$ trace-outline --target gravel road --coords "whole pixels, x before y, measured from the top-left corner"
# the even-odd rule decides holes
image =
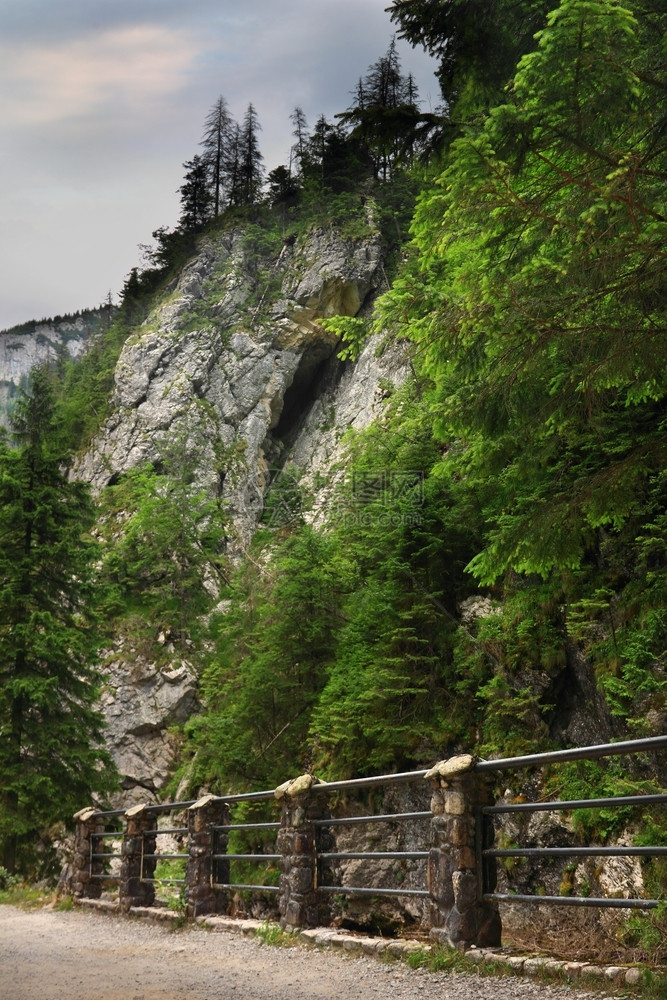
[[[286,948],[269,947],[255,939],[194,928],[174,932],[160,925],[91,912],[24,911],[10,906],[0,906],[0,997],[4,1000],[335,1000],[385,1000],[417,1000],[582,1000],[592,995],[569,987],[549,987],[528,978],[508,977],[483,978],[474,974],[429,973],[399,964],[388,964],[371,957],[353,957],[337,951],[312,950],[302,946]]]

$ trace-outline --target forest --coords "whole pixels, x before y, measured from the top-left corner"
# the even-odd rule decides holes
[[[17,579],[2,555],[0,744],[5,865],[31,867],[34,832],[68,819],[85,782],[102,796],[110,791],[92,683],[85,693],[78,686],[112,636],[129,633],[146,641],[167,623],[198,666],[202,709],[178,729],[179,760],[170,791],[265,789],[306,769],[327,780],[419,766],[463,749],[492,757],[560,747],[582,663],[593,680],[592,704],[609,739],[648,736],[665,732],[667,677],[665,317],[665,10],[650,0],[394,0],[388,10],[398,35],[437,57],[442,106],[423,112],[413,80],[402,74],[394,42],[357,82],[350,108],[310,129],[301,108],[294,109],[291,161],[264,175],[254,108],[236,125],[221,96],[206,119],[200,152],[185,164],[179,225],[155,231],[142,268],[131,269],[115,316],[81,360],[39,375],[13,421],[17,440],[0,444],[0,470],[6,497],[0,531],[20,552],[37,505],[45,514],[39,538],[61,563],[27,564]],[[253,235],[259,257],[276,257],[286,240],[317,226],[359,227],[360,206],[371,204],[381,229],[389,286],[365,314],[326,320],[340,336],[340,357],[351,365],[371,335],[404,345],[412,377],[390,391],[381,421],[348,438],[348,474],[325,525],[311,523],[308,492],[289,470],[274,483],[248,559],[233,564],[225,554],[225,513],[215,499],[187,490],[197,458],[176,441],[160,468],[137,468],[91,501],[58,477],[58,468],[85,449],[108,415],[114,369],[121,349],[204,237],[238,227]],[[572,767],[557,790],[562,797],[659,790],[661,778],[640,762],[635,773],[604,765]],[[70,527],[57,550],[51,541],[64,500],[88,531],[76,554]],[[52,751],[79,710],[90,742],[61,757]],[[29,584],[41,572],[72,597],[65,612]],[[53,494],[35,499],[29,462],[47,462]],[[31,402],[43,397],[49,413],[30,438]],[[634,821],[665,843],[665,821],[644,815]],[[67,631],[48,644],[38,638],[58,620]],[[55,803],[47,790],[56,770],[65,793]],[[25,801],[39,790],[43,808],[29,818]],[[63,651],[74,643],[80,668],[67,667]],[[205,576],[217,580],[215,595],[197,583]],[[25,755],[38,762],[26,780]]]

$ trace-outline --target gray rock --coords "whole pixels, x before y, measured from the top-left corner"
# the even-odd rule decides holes
[[[256,262],[246,249],[241,231],[206,241],[166,301],[162,302],[125,346],[116,366],[112,414],[75,472],[99,490],[117,476],[142,463],[158,461],[165,442],[184,431],[196,437],[211,460],[199,464],[200,485],[213,493],[221,483],[213,449],[220,441],[228,451],[223,490],[233,526],[230,553],[243,552],[261,516],[271,463],[284,451],[282,436],[305,414],[317,393],[312,384],[321,366],[336,350],[336,338],[316,322],[322,316],[357,313],[369,295],[380,289],[383,274],[379,239],[351,242],[328,229],[314,232],[301,243],[283,251],[275,262],[264,262],[282,275],[281,298],[262,311],[263,321],[258,320],[259,305],[252,303]],[[382,368],[367,353],[357,366],[361,375],[348,388],[337,418],[341,429],[358,420],[369,422],[376,411],[376,380]],[[316,449],[322,450],[323,442],[308,444],[308,431],[301,435],[297,450],[304,461]],[[317,466],[334,456],[334,449],[325,445]],[[356,415],[349,413],[354,395]],[[283,420],[288,392],[287,421]]]

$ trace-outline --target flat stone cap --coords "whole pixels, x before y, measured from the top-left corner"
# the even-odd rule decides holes
[[[74,814],[73,818],[78,821],[82,822],[86,822],[99,811],[93,807],[85,807]]]
[[[451,778],[468,771],[474,766],[475,758],[469,754],[461,754],[439,762],[424,775],[425,779],[431,780],[439,778]]]
[[[131,818],[140,815],[145,811],[147,807],[145,803],[141,803],[127,809],[125,813],[125,817]]]
[[[208,805],[209,803],[218,799],[218,796],[216,796],[211,793],[208,793],[204,795],[190,806],[188,807],[188,811],[200,809]]]
[[[274,791],[274,795],[275,799],[280,800],[285,797],[293,797],[306,792],[315,785],[322,785],[327,784],[311,774],[303,774],[296,778],[288,780],[277,787]]]

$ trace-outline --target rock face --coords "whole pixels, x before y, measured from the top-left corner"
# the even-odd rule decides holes
[[[107,722],[106,736],[108,745],[122,778],[123,791],[119,798],[124,806],[133,801],[157,800],[171,773],[174,757],[174,747],[169,735],[169,726],[186,721],[196,708],[197,676],[187,660],[179,659],[161,667],[124,645],[118,641],[116,651],[109,654],[104,671],[106,681],[101,700],[101,707]]]
[[[90,337],[107,317],[106,310],[90,310],[70,319],[58,319],[26,324],[0,332],[0,424],[6,423],[8,409],[16,395],[19,388],[26,380],[32,367],[36,364],[65,357],[76,358],[83,352]]]
[[[351,241],[330,230],[318,230],[301,243],[286,244],[272,257],[260,257],[246,234],[238,230],[205,242],[198,256],[184,269],[177,284],[123,349],[115,374],[113,413],[77,471],[98,490],[129,469],[145,462],[159,463],[161,450],[174,435],[185,434],[203,453],[198,472],[203,487],[226,502],[233,527],[232,550],[243,551],[263,510],[264,494],[274,469],[285,462],[287,449],[294,444],[294,461],[303,465],[330,464],[343,428],[370,422],[377,403],[378,381],[386,369],[400,375],[400,363],[375,360],[371,346],[355,366],[342,366],[334,359],[338,339],[316,321],[326,316],[359,314],[383,286],[384,276],[379,238]],[[331,411],[333,415],[323,430],[323,413]]]
[[[111,416],[75,472],[99,491],[131,469],[148,462],[159,468],[163,451],[177,438],[196,459],[197,485],[224,502],[229,520],[228,553],[233,559],[241,557],[262,516],[267,488],[287,465],[298,470],[306,489],[319,481],[310,517],[321,521],[337,480],[344,475],[342,436],[349,428],[364,428],[381,412],[385,391],[379,386],[402,381],[408,370],[399,348],[379,353],[379,338],[372,338],[355,364],[337,360],[337,336],[325,330],[317,320],[336,315],[364,315],[385,283],[380,238],[348,239],[331,229],[319,229],[298,241],[261,246],[251,231],[233,230],[206,240],[140,328],[127,340],[116,367]],[[195,710],[196,676],[187,660],[157,656],[139,654],[121,639],[106,660],[107,683],[103,701],[111,749],[124,780],[123,801],[160,796],[174,758],[168,728]]]

